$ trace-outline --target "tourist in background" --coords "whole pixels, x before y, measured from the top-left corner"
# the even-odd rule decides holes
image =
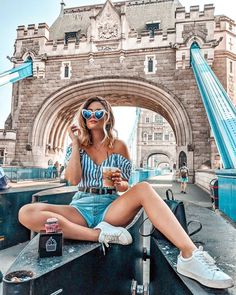
[[[189,177],[189,171],[188,167],[187,167],[185,162],[183,162],[183,163],[179,170],[179,174],[180,178],[179,178],[181,190],[181,194],[182,193],[186,194],[186,190],[188,181],[189,180],[188,175]]]

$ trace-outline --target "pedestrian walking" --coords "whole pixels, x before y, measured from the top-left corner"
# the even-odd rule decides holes
[[[179,172],[180,178],[179,178],[181,190],[181,194],[182,193],[186,194],[186,190],[188,181],[189,180],[188,175],[189,177],[189,171],[188,167],[187,167],[185,162],[182,163],[184,164],[180,167]]]

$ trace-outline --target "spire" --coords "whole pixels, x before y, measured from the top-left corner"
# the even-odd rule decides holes
[[[64,7],[65,5],[64,0],[61,0],[61,4],[60,2],[61,7],[60,16],[63,16],[64,12]]]

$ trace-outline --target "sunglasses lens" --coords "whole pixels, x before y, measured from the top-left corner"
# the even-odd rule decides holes
[[[98,120],[102,119],[104,117],[105,111],[103,110],[99,110],[95,111],[95,118]]]
[[[86,120],[87,118],[87,120],[91,118],[92,114],[92,112],[88,110],[84,109],[82,111],[82,115]]]

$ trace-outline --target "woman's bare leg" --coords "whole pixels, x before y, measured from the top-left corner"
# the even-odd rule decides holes
[[[183,257],[189,257],[192,255],[192,251],[196,249],[196,247],[191,240],[167,205],[154,190],[149,183],[143,182],[137,184],[121,196],[116,199],[112,204],[108,210],[105,217],[105,221],[113,225],[118,226],[126,226],[132,219],[141,207],[143,207],[149,218],[155,227],[163,233],[175,246],[179,248],[182,253]]]
[[[65,238],[79,240],[98,241],[98,237],[100,232],[99,230],[95,230],[87,227],[87,223],[79,212],[74,208],[70,206],[66,205],[54,205],[42,203],[31,203],[33,204],[28,204],[22,207],[19,212],[19,222],[29,229],[38,232],[44,229],[44,225],[47,219],[52,217],[56,217],[59,222],[59,226],[62,230]]]
[[[186,192],[187,182],[184,182],[183,185],[183,191]]]

